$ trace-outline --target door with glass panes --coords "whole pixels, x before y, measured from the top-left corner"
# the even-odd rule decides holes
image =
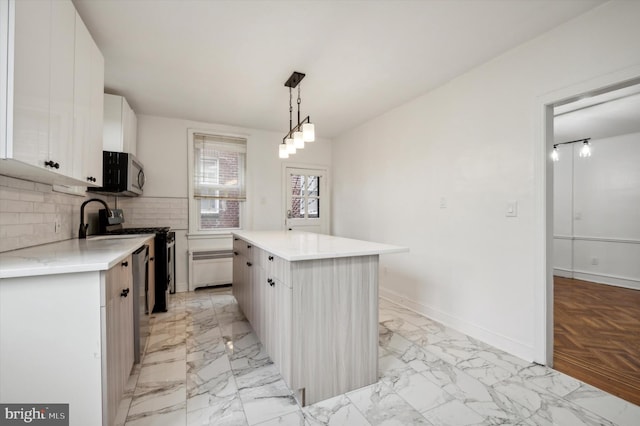
[[[286,229],[329,234],[329,213],[328,174],[326,169],[300,168],[291,168],[287,167],[285,175],[286,183],[286,194],[285,223]]]

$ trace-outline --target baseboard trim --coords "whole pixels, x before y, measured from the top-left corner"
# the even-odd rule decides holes
[[[566,269],[562,268],[554,268],[554,275],[567,278],[571,278],[603,284],[632,289],[636,290],[640,290],[640,280],[617,276],[613,275],[596,273],[587,271]]]
[[[401,294],[389,289],[381,287],[379,290],[380,296],[389,301],[397,304],[416,313],[430,318],[465,334],[523,359],[529,362],[533,361],[534,348],[531,346],[494,332],[438,310],[434,308],[411,299]]]

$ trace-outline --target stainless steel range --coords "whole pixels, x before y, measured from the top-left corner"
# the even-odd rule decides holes
[[[113,217],[108,217],[105,209],[99,210],[99,218],[100,234],[155,234],[155,240],[155,305],[152,312],[166,312],[168,309],[168,297],[169,293],[175,293],[175,232],[170,230],[170,227],[146,227],[124,228],[122,224],[125,222],[122,209],[111,209],[113,213]]]

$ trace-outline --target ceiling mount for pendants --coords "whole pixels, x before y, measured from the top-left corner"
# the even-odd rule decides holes
[[[285,87],[296,88],[305,76],[305,74],[304,73],[296,72],[294,71],[287,81],[284,83]]]

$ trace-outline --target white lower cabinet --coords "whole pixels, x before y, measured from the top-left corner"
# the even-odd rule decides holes
[[[113,425],[120,400],[133,365],[133,300],[131,256],[109,270],[0,279],[0,392],[0,403],[69,403],[70,426]]]
[[[122,396],[134,362],[133,296],[131,254],[118,265],[106,272],[106,299],[104,327],[105,335],[103,340],[106,344],[103,350],[105,368],[103,368],[103,394],[107,396],[103,400],[103,416],[104,424],[110,425],[114,423],[119,402]]]

